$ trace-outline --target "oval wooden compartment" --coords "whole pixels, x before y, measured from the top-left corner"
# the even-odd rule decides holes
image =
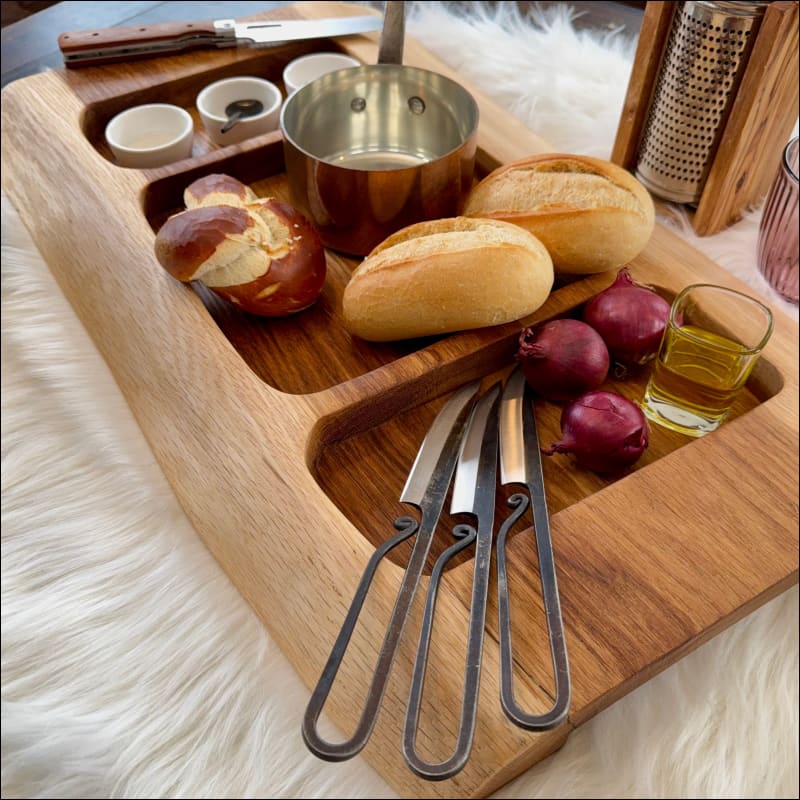
[[[614,278],[606,273],[559,285],[539,312],[515,323],[428,340],[375,345],[352,339],[342,327],[337,304],[355,261],[329,252],[329,278],[321,301],[295,318],[271,321],[246,316],[207,293],[175,282],[152,255],[155,231],[167,215],[181,208],[183,188],[202,173],[227,172],[263,194],[287,198],[279,133],[214,150],[199,129],[191,159],[152,171],[121,169],[110,161],[101,137],[105,122],[125,106],[158,99],[192,108],[198,88],[225,75],[256,73],[277,81],[290,59],[313,50],[341,49],[370,64],[376,60],[377,34],[293,44],[258,51],[225,50],[32,76],[3,89],[3,184],[50,268],[111,369],[167,478],[195,528],[310,688],[316,683],[368,558],[391,533],[394,518],[409,511],[396,500],[423,435],[448,393],[472,379],[489,383],[508,374],[522,326],[573,313]],[[478,725],[470,761],[457,777],[430,784],[412,775],[401,757],[401,732],[420,614],[416,605],[389,682],[380,718],[363,755],[403,796],[484,796],[563,744],[570,730],[797,580],[797,324],[777,313],[775,332],[729,422],[705,439],[692,440],[653,426],[650,447],[635,467],[612,481],[576,469],[569,457],[545,458],[545,477],[573,685],[570,720],[556,730],[532,735],[508,723],[499,706],[495,593],[490,592]],[[467,557],[447,571],[436,610],[448,622],[435,630],[421,728],[432,757],[448,752],[459,722],[463,643],[471,588],[471,563]],[[518,531],[510,545],[511,590],[519,635],[515,651],[519,702],[533,711],[549,706],[551,671],[537,588],[536,554],[529,528]],[[402,572],[402,553],[380,570],[326,710],[342,731],[353,730]],[[712,282],[753,293],[670,231],[658,225],[648,246],[630,265],[633,276],[669,297],[689,283]],[[551,148],[472,86],[481,109],[478,168],[483,174],[496,165]],[[321,17],[364,13],[364,8],[320,1],[279,9],[279,16]],[[540,437],[547,444],[559,436],[558,406],[537,402]],[[405,62],[461,78],[408,39]],[[641,397],[645,372],[606,384],[635,399]],[[432,555],[441,552],[454,520],[444,516]],[[508,514],[501,492],[497,504],[497,523]]]

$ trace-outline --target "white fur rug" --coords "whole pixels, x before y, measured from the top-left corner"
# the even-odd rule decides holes
[[[108,371],[4,198],[2,263],[2,796],[12,797],[393,797],[393,791],[359,758],[336,766],[316,760],[301,744],[298,724],[309,693],[198,539],[183,514]],[[562,750],[499,791],[497,797],[798,797],[798,591],[794,587],[575,731]],[[451,16],[437,3],[415,9],[407,30],[471,81],[496,98],[559,149],[609,157],[634,52],[632,40],[617,33],[600,37],[574,33],[566,4],[540,25],[518,18],[509,2],[490,12],[475,4],[472,17]],[[744,222],[713,238],[697,239],[684,224],[683,232],[693,243],[761,293],[774,299],[754,267],[757,209]],[[776,299],[774,304],[797,318],[797,309]]]

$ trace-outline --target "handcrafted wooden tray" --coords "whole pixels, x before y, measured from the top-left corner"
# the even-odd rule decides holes
[[[154,232],[195,176],[227,171],[260,192],[287,196],[279,134],[216,150],[198,132],[191,159],[146,172],[113,165],[101,139],[104,122],[125,106],[159,99],[190,108],[199,87],[226,74],[258,74],[277,80],[287,61],[309,50],[342,48],[371,64],[377,55],[377,34],[255,50],[213,51],[97,68],[46,73],[13,83],[3,90],[3,184],[61,286],[101,351],[181,503],[204,541],[310,687],[316,683],[367,559],[407,508],[396,501],[421,438],[449,391],[473,378],[490,381],[508,372],[522,326],[559,315],[578,313],[582,303],[613,280],[609,273],[562,285],[536,314],[518,323],[431,340],[373,346],[350,338],[340,323],[339,298],[355,261],[329,253],[326,292],[314,308],[293,319],[268,321],[248,317],[169,278],[153,257]],[[415,609],[365,758],[404,796],[484,796],[560,746],[576,726],[797,580],[797,324],[777,312],[775,333],[729,423],[700,441],[653,427],[650,449],[631,472],[612,481],[581,471],[565,456],[545,460],[545,476],[573,682],[570,720],[557,730],[535,735],[509,724],[499,706],[495,595],[491,592],[477,733],[470,763],[460,775],[441,783],[426,783],[412,774],[401,757],[400,742],[419,608]],[[472,577],[467,557],[447,572],[437,611],[448,621],[435,629],[420,739],[428,758],[449,754],[459,719],[463,652]],[[533,538],[519,531],[509,549],[520,702],[534,711],[548,705],[552,677],[538,592]],[[399,558],[380,570],[327,710],[343,732],[353,729],[403,568]],[[647,248],[631,265],[633,275],[670,297],[689,282],[713,282],[749,290],[670,232],[659,226]],[[482,108],[478,173],[512,159],[551,148],[470,86]],[[306,3],[279,10],[282,17],[364,13],[364,9],[332,3]],[[544,443],[556,440],[559,408],[542,402],[536,410]],[[411,40],[405,62],[457,76]],[[625,395],[641,397],[643,373],[612,384]],[[432,555],[445,547],[451,520],[445,519]],[[498,520],[508,514],[500,497]]]

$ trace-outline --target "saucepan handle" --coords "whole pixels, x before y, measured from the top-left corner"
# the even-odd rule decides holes
[[[384,13],[384,22],[380,40],[377,63],[402,65],[405,30],[405,3],[401,0],[387,0]]]

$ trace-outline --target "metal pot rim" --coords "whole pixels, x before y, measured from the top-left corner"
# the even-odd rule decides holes
[[[321,90],[343,91],[357,80],[373,77],[385,82],[395,81],[399,83],[406,78],[431,88],[437,83],[447,87],[459,96],[459,107],[455,113],[459,118],[468,120],[470,124],[457,145],[424,163],[433,163],[449,156],[461,148],[476,135],[479,122],[479,108],[475,99],[465,87],[445,75],[418,67],[394,64],[370,64],[347,68],[325,74],[297,90],[283,104],[280,115],[280,130],[285,142],[312,160],[336,166],[336,161],[331,160],[302,146],[288,129],[287,118],[296,105],[307,102],[310,95]],[[418,169],[420,166],[391,168],[383,171],[401,172],[406,169]],[[345,169],[361,169],[365,171],[374,171],[368,167],[349,166]]]

